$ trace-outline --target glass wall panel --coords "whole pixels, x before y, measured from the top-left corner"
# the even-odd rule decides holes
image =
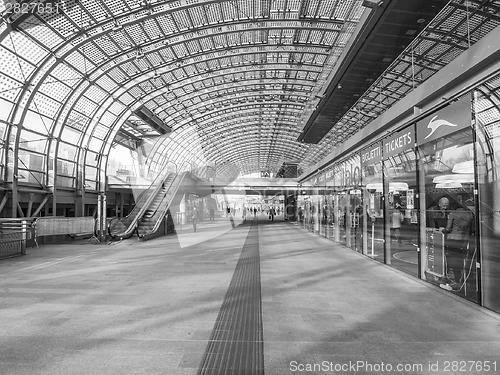
[[[471,126],[471,107],[470,96],[465,96],[455,103],[437,112],[417,123],[417,141],[419,145],[420,171],[424,191],[421,191],[422,217],[425,222],[425,232],[422,231],[422,256],[424,275],[427,280],[473,301],[478,301],[479,275],[476,268],[477,262],[477,250],[475,238],[475,228],[477,224],[474,194],[475,184],[473,132]]]
[[[477,88],[474,93],[474,110],[477,134],[476,145],[479,204],[479,234],[480,232],[482,301],[485,307],[500,312],[500,189],[500,181],[499,177],[500,169],[500,100],[499,96],[500,78],[498,77]]]
[[[379,261],[384,262],[384,223],[383,190],[382,153],[382,146],[380,142],[365,149],[361,153],[362,177],[362,187],[364,207],[363,234],[366,239],[366,248],[363,252],[367,255]]]
[[[326,237],[330,239],[334,239],[335,224],[334,217],[334,193],[333,189],[329,188],[331,189],[326,190],[325,194],[326,206]]]
[[[313,213],[313,200],[312,202],[313,197],[312,190],[308,190],[308,194],[304,196],[304,211],[305,217],[304,219],[305,229],[312,231],[314,222]]]
[[[85,161],[86,164],[90,166],[97,166],[97,163],[99,159],[99,154],[89,151],[87,151]]]
[[[97,170],[96,168],[88,166],[86,166],[85,169],[85,188],[90,189],[96,190]]]
[[[58,153],[58,157],[60,157],[69,160],[75,160],[77,153],[77,149],[74,145],[70,145],[66,143],[60,141],[59,146]]]
[[[45,159],[46,159],[45,152],[47,144],[47,136],[24,130],[19,141],[18,152],[18,178],[20,183],[31,183],[39,185],[44,185]],[[10,159],[9,166],[13,168],[13,159]]]
[[[45,155],[36,153],[21,149],[19,149],[18,158],[18,178],[19,182],[33,183],[39,185],[43,185],[43,175]]]
[[[81,141],[82,134],[79,130],[73,129],[69,126],[65,126],[63,129],[61,139],[68,143],[76,145],[79,145]]]
[[[57,164],[57,171],[58,175],[72,177],[74,176],[76,164],[74,162],[67,160],[62,159],[58,159]]]
[[[418,240],[419,236],[418,219],[415,195],[418,191],[415,147],[415,135],[414,128],[410,127],[396,133],[383,140],[384,189],[386,234],[385,239],[386,263],[405,272],[418,276],[419,272],[419,265]]]
[[[325,191],[323,188],[320,192],[319,201],[320,199],[319,210],[319,222],[320,226],[319,231],[320,235],[326,237],[327,219],[327,207]]]
[[[12,103],[1,98],[0,99],[0,120],[8,121],[10,114],[11,111],[13,107],[13,103]],[[2,135],[2,131],[0,131],[0,135]],[[0,128],[1,130],[1,126],[0,124]]]
[[[38,172],[34,170],[27,170],[21,167],[19,167],[18,172],[18,178],[19,182],[34,184],[41,186],[44,186],[44,174],[40,172]]]
[[[315,233],[319,234],[320,224],[320,206],[321,202],[320,189],[317,185],[313,189],[313,194],[311,199],[312,221],[312,226],[311,230]]]
[[[95,151],[99,151],[101,148],[103,144],[103,140],[100,139],[95,137],[96,136],[92,136],[89,143],[89,149]]]
[[[362,228],[360,223],[362,222],[362,206],[360,185],[361,183],[361,176],[360,159],[359,154],[355,154],[343,163],[343,171],[341,175],[341,200],[340,204],[344,204],[343,210],[345,234],[345,240],[346,246],[356,251],[362,252]]]
[[[24,126],[29,129],[42,133],[48,134],[51,129],[53,121],[45,116],[41,115],[30,110],[28,110],[24,121]]]
[[[362,238],[363,240],[362,225],[363,216],[362,207],[362,198],[360,189],[350,189],[349,192],[349,216],[350,224],[350,239],[349,246],[354,250],[360,252],[362,251]]]
[[[333,172],[333,168],[330,168],[325,175],[325,206],[326,204],[325,211],[325,235],[327,238],[334,239],[334,191]]]
[[[339,243],[344,246],[347,246],[347,221],[348,200],[347,191],[343,190],[337,192],[337,218],[339,235],[338,240]]]
[[[307,196],[306,192],[305,187],[301,187],[297,199],[297,218],[299,227],[304,228],[305,228],[306,222],[306,206]]]
[[[327,209],[325,191],[325,173],[321,173],[319,177],[318,202],[318,218],[319,234],[326,237],[327,213]]]
[[[45,153],[47,144],[47,135],[43,135],[28,131],[23,130],[19,142],[19,148],[22,148],[26,150],[39,152],[40,153]]]
[[[57,178],[57,185],[58,187],[75,188],[75,178],[71,177],[64,176],[58,175]]]
[[[343,211],[340,207],[340,203],[341,201],[340,196],[342,176],[343,171],[341,167],[341,162],[333,165],[333,205],[333,219],[335,224],[334,227],[334,233],[333,237],[335,242],[341,243],[341,237],[343,237],[345,242],[345,237],[342,235],[345,234],[344,219]]]

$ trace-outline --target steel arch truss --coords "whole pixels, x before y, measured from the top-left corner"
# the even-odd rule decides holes
[[[349,40],[364,10],[361,0],[300,0],[180,1],[148,0],[137,2],[122,0],[101,1],[79,0],[43,1],[38,11],[26,14],[1,5],[2,19],[0,26],[0,56],[5,64],[0,70],[1,87],[0,100],[5,113],[0,120],[0,130],[5,141],[2,148],[2,179],[17,184],[18,170],[36,176],[28,182],[44,186],[52,184],[75,188],[81,185],[91,190],[101,190],[105,179],[107,155],[114,144],[135,148],[148,138],[157,137],[156,143],[179,144],[180,156],[202,163],[214,162],[236,166],[248,173],[263,170],[278,170],[282,161],[302,158],[307,148],[295,141],[302,122],[317,102],[317,95]],[[171,137],[163,137],[135,113],[141,107],[147,108],[167,127],[173,130]],[[150,154],[151,169],[159,169],[167,159]],[[37,169],[28,165],[32,158],[23,154],[40,157]],[[165,152],[165,148],[156,144],[150,152]],[[197,138],[198,145],[191,150],[188,141]],[[256,153],[246,149],[245,144],[253,145]],[[16,155],[5,151],[14,149]]]

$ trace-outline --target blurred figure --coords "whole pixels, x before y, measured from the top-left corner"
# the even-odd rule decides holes
[[[449,213],[446,227],[442,231],[446,236],[445,248],[446,270],[445,280],[440,286],[445,289],[450,290],[461,290],[461,285],[464,281],[464,275],[465,263],[470,245],[471,238],[474,231],[474,213],[465,207],[460,207]]]
[[[197,208],[195,207],[194,206],[192,211],[191,218],[191,219],[193,227],[194,232],[198,231],[197,230],[198,214]]]
[[[391,230],[391,240],[395,240],[398,244],[402,243],[400,235],[400,231],[403,221],[403,215],[399,209],[393,208],[391,213],[389,217]]]
[[[448,218],[448,211],[450,203],[448,197],[441,197],[438,202],[438,206],[433,206],[428,209],[428,227],[440,229],[445,228],[447,224]]]

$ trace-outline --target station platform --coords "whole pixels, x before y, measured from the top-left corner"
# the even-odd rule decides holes
[[[29,249],[26,256],[0,261],[0,374],[11,375],[131,374],[158,375],[225,374],[229,375],[346,374],[500,374],[500,317],[463,299],[299,228],[291,223],[261,215],[243,222],[240,218],[220,218],[213,222],[201,222],[195,234],[190,226],[179,227],[176,234],[141,243],[134,238],[113,244],[98,244],[85,240],[59,245],[47,245]]]

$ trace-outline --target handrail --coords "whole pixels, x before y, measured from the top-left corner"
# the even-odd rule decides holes
[[[33,231],[32,222],[30,219],[22,218],[2,218],[0,221],[0,259],[16,255],[22,255],[26,254],[26,241],[33,239]]]
[[[154,226],[149,232],[142,235],[138,233],[139,238],[143,238],[148,235],[156,232],[161,224],[162,220],[160,220],[168,210],[170,205],[178,191],[178,190],[182,183],[187,173],[188,172],[182,172],[176,175],[174,180],[172,184],[168,189],[164,197],[158,207],[155,213],[159,211],[161,212]]]
[[[122,239],[130,237],[133,234],[139,220],[141,219],[148,207],[161,189],[164,181],[168,176],[172,172],[166,170],[155,178],[150,187],[142,194],[141,198],[137,201],[135,206],[132,212],[125,218],[129,218],[135,210],[136,212],[134,216],[133,216],[132,220],[128,225],[122,222],[124,220],[120,220],[123,224],[127,226],[126,230],[118,235],[111,233],[111,226],[112,220],[108,226],[108,232],[112,238],[117,238]],[[151,190],[149,189],[153,189],[150,194],[145,194]],[[159,183],[160,180],[163,183]],[[143,200],[145,202],[142,204]]]
[[[161,175],[161,174],[154,179],[149,187],[139,195],[137,202],[136,202],[134,207],[132,210],[125,218],[126,219],[130,218],[136,215],[136,211],[140,210],[141,206],[140,205],[144,199],[145,200],[148,196],[147,192],[148,193],[152,187],[156,184],[157,180]]]

